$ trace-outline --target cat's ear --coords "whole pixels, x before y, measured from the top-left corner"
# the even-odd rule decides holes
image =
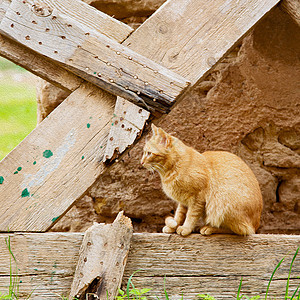
[[[152,122],[151,127],[153,136],[158,135],[158,129]]]
[[[172,141],[172,137],[162,129],[160,128],[156,128],[158,129],[158,133],[160,140],[160,144],[162,144],[165,148],[169,148],[167,147],[171,146]]]

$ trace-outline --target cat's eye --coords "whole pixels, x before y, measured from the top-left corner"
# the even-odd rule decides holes
[[[146,156],[150,156],[152,153],[148,151],[147,153],[146,151]]]

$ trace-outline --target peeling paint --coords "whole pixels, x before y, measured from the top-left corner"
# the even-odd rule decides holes
[[[0,184],[3,184],[4,180],[4,177],[2,176],[0,176]]]
[[[55,154],[52,158],[52,159],[45,161],[37,173],[31,174],[24,174],[24,179],[21,185],[22,188],[29,188],[42,185],[47,177],[54,171],[58,168],[65,156],[70,150],[74,145],[76,141],[76,136],[74,133],[74,129],[72,129],[66,136],[64,140],[61,142],[61,146],[59,147],[55,150]]]
[[[30,197],[30,194],[27,188],[26,188],[22,191],[21,196],[22,197]]]
[[[53,156],[53,152],[50,150],[45,150],[43,153],[43,157],[47,158],[51,158],[49,157]]]
[[[52,218],[52,220],[50,221],[54,222],[61,216],[56,217]]]

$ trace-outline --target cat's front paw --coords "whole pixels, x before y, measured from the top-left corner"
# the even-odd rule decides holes
[[[192,231],[190,228],[182,226],[179,226],[176,231],[177,233],[178,234],[182,236],[186,236],[190,234]]]
[[[174,229],[174,233],[175,231],[178,226],[177,222],[176,221],[173,217],[168,217],[165,219],[165,223],[167,227]]]
[[[170,234],[175,232],[177,230],[173,228],[171,228],[168,226],[164,226],[162,230],[163,234],[164,233]]]

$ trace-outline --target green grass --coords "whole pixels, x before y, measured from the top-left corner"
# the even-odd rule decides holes
[[[36,112],[37,108],[36,104],[35,85],[22,82],[13,81],[12,77],[4,72],[4,78],[0,79],[0,160],[14,148],[33,130],[36,125],[36,119],[37,121]],[[21,69],[7,61],[0,59],[0,72],[3,70],[10,70],[20,72],[26,72]]]

